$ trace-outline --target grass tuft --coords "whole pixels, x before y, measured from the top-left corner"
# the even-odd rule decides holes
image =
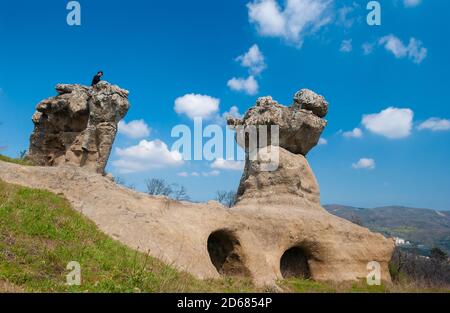
[[[29,166],[33,165],[29,161],[20,159],[13,158],[0,154],[0,161],[17,164],[22,165]]]

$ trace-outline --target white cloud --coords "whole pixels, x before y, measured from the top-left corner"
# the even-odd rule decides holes
[[[259,75],[262,71],[266,69],[267,65],[265,64],[265,60],[264,56],[260,50],[258,46],[259,45],[254,44],[246,53],[236,58],[236,61],[240,62],[241,66],[245,67],[249,69],[250,74],[255,75]]]
[[[239,110],[237,106],[232,106],[228,112],[224,112],[222,116],[226,119],[228,117],[239,118],[239,119],[243,117],[243,116],[240,112],[239,114]]]
[[[203,172],[202,171],[201,176],[207,177],[211,177],[218,176],[220,175],[220,171],[216,170],[211,170],[213,171]],[[198,177],[201,175],[197,172],[190,172],[192,173],[185,172],[181,172],[177,174],[179,175],[178,176],[183,177],[187,177],[191,176],[194,177]]]
[[[318,145],[327,145],[328,143],[328,141],[324,138],[320,138],[318,142]]]
[[[218,175],[220,175],[220,171],[216,170],[211,170],[213,171],[206,172],[202,172],[202,175],[206,177],[220,176]]]
[[[353,48],[352,45],[352,39],[348,39],[350,40],[343,40],[340,47],[340,51],[346,53],[347,53],[351,52]]]
[[[122,173],[130,173],[162,168],[169,167],[178,166],[183,164],[182,155],[177,151],[169,151],[167,144],[159,140],[149,141],[143,140],[137,145],[122,149],[123,148],[116,148],[116,153],[119,159],[113,162],[113,166],[117,168]]]
[[[218,158],[211,164],[211,168],[215,169],[230,170],[243,170],[244,166],[244,161],[226,160],[225,160],[222,158]]]
[[[216,98],[207,95],[193,94],[187,94],[181,97],[180,97],[175,100],[175,105],[174,110],[179,114],[184,114],[193,119],[196,117],[207,119],[214,118],[216,114],[219,109],[220,100]]]
[[[407,57],[417,64],[420,64],[427,56],[428,50],[423,46],[422,42],[414,38],[411,38],[407,47],[399,38],[392,34],[383,37],[379,40],[379,44],[384,46],[386,50],[390,52],[397,58],[403,58]]]
[[[259,87],[258,83],[253,76],[249,76],[247,79],[241,78],[237,78],[233,77],[233,78],[229,80],[227,84],[230,89],[241,92],[244,92],[250,95],[254,95],[257,94]]]
[[[352,167],[355,169],[364,169],[371,170],[375,169],[376,164],[374,159],[366,158],[362,158],[357,162],[352,164]]]
[[[361,129],[360,128],[356,128],[351,131],[343,132],[343,136],[346,138],[361,138],[363,134]]]
[[[403,2],[404,6],[409,8],[410,7],[414,7],[419,5],[423,1],[419,0],[403,0]]]
[[[378,113],[366,115],[363,116],[362,123],[365,127],[365,128],[373,133],[384,136],[391,139],[397,139],[407,137],[410,135],[412,129],[413,119],[414,114],[412,110],[408,109],[402,109],[390,107]]]
[[[421,123],[418,127],[419,130],[443,131],[450,130],[450,120],[446,119],[435,118],[431,118]]]
[[[376,44],[372,43],[367,42],[363,44],[362,47],[364,55],[368,55],[372,53],[374,49],[375,45]]]
[[[150,134],[151,130],[145,122],[145,121],[141,119],[142,120],[134,120],[128,123],[124,121],[120,121],[118,125],[118,132],[128,137],[138,139],[136,138],[141,138],[148,137]]]
[[[345,6],[337,10],[337,25],[340,25],[345,27],[346,28],[351,28],[357,19],[354,17],[349,17],[349,15],[355,11],[355,9],[359,8],[359,6],[355,1],[352,6]]]
[[[283,9],[276,0],[255,0],[247,4],[249,21],[256,26],[257,31],[261,36],[276,37],[282,38],[288,42],[297,45],[297,47],[301,47],[304,37],[315,32],[331,21],[331,5],[334,0],[285,0]]]

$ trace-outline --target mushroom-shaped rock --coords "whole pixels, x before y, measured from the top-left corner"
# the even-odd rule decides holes
[[[252,126],[256,127],[277,125],[279,130],[278,143],[277,145],[295,154],[301,154],[305,156],[318,142],[327,122],[310,111],[301,108],[297,105],[287,107],[276,102],[270,97],[260,97],[252,108],[250,108],[242,119],[228,117],[228,125],[237,130],[239,138],[239,132],[245,132]],[[267,127],[268,132],[267,141],[258,142],[258,147],[273,144],[271,138],[270,127]],[[248,148],[248,141],[245,145],[242,141],[238,140],[239,144]]]

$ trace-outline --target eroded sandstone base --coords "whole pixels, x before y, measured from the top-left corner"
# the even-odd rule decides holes
[[[286,251],[295,247],[300,247],[307,257],[311,279],[340,282],[365,278],[367,274],[367,263],[374,260],[381,264],[382,280],[390,281],[388,265],[394,245],[393,241],[328,213],[323,209],[313,209],[294,203],[288,204],[293,199],[272,197],[270,202],[255,199],[241,203],[231,210],[215,202],[200,204],[173,201],[164,197],[154,197],[119,186],[103,176],[72,166],[52,167],[28,167],[0,162],[0,179],[7,182],[64,194],[76,209],[95,222],[102,231],[130,247],[146,252],[202,279],[219,277],[223,275],[249,275],[257,285],[272,285],[277,280],[283,278],[281,260]],[[208,250],[208,238],[216,231],[231,233],[239,242],[238,249],[233,248],[226,258],[226,267],[220,270],[214,265]],[[228,251],[227,244],[215,248]]]

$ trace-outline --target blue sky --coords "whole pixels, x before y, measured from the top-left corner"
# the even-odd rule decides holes
[[[365,207],[372,207],[392,204],[450,210],[450,144],[449,74],[450,64],[449,22],[450,2],[442,0],[381,0],[381,26],[369,26],[366,22],[366,1],[311,0],[181,1],[81,1],[81,26],[69,26],[66,22],[68,1],[30,1],[24,6],[22,2],[2,0],[0,4],[0,34],[3,42],[0,51],[0,144],[3,154],[14,156],[28,147],[28,139],[33,127],[31,117],[38,101],[55,94],[54,87],[59,82],[89,84],[94,73],[101,68],[105,73],[104,79],[130,90],[131,108],[116,142],[108,168],[110,172],[143,190],[145,178],[162,177],[168,181],[185,185],[192,199],[202,201],[214,198],[215,191],[236,189],[242,172],[231,162],[194,161],[178,162],[171,160],[170,148],[175,139],[170,137],[171,129],[178,124],[192,125],[192,102],[207,118],[204,124],[212,123],[235,106],[242,115],[260,96],[270,95],[282,104],[290,105],[294,93],[301,88],[309,88],[325,96],[330,104],[329,123],[323,135],[325,142],[307,155],[321,187],[322,203],[337,203]],[[139,150],[139,141],[147,152],[135,173],[123,173],[123,165],[133,161],[126,157]]]

